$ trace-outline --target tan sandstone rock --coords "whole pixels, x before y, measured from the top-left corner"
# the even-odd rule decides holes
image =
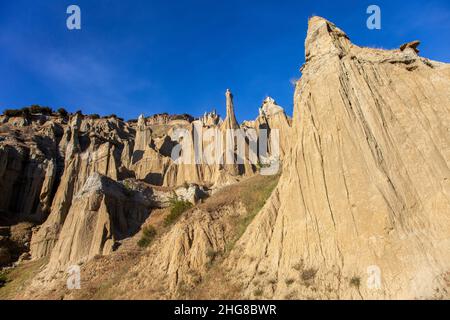
[[[450,66],[418,57],[415,52],[379,50],[359,47],[351,43],[347,35],[333,24],[317,16],[310,19],[306,45],[306,63],[296,89],[291,152],[285,163],[279,186],[237,245],[227,264],[232,270],[228,277],[243,285],[245,297],[254,298],[257,291],[264,298],[342,298],[363,299],[374,298],[432,298],[444,289],[443,276],[450,268],[450,169],[450,115]]]

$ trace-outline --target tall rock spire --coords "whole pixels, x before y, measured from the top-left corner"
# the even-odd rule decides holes
[[[225,94],[226,98],[226,117],[223,123],[221,128],[224,129],[237,129],[240,127],[239,126],[236,119],[234,111],[233,96],[229,88],[226,92]]]

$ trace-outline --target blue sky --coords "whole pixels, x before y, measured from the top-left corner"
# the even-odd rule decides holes
[[[82,109],[85,113],[116,114],[127,119],[135,118],[141,113],[148,115],[161,112],[176,113],[188,113],[197,116],[214,107],[223,115],[225,109],[224,96],[225,88],[231,88],[235,96],[235,103],[238,120],[253,119],[257,116],[257,109],[266,95],[270,95],[291,114],[292,110],[293,80],[300,77],[299,69],[304,60],[304,44],[308,16],[319,15],[331,20],[347,33],[353,42],[360,45],[395,49],[405,42],[417,39],[422,41],[421,55],[437,60],[450,62],[450,1],[341,1],[191,0],[187,1],[117,0],[14,0],[0,0],[0,109],[21,107],[32,104],[40,104],[57,108],[62,106],[71,111]],[[82,31],[69,31],[66,27],[66,8],[72,4],[80,5],[82,13]],[[382,12],[382,30],[371,30],[366,29],[366,8],[372,4],[380,5]]]

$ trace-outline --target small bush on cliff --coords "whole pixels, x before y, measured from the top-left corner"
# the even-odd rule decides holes
[[[4,115],[10,117],[19,117],[23,116],[23,114],[22,110],[12,109],[7,109],[5,110],[4,111]]]
[[[67,118],[68,114],[67,110],[63,108],[59,108],[57,111],[58,115],[65,118],[66,116]]]
[[[4,286],[8,281],[6,274],[2,272],[0,272],[0,288]]]
[[[152,226],[148,226],[143,229],[143,233],[141,239],[138,241],[138,245],[143,248],[147,247],[154,239],[156,237],[157,233],[156,229]]]
[[[186,211],[192,208],[193,206],[190,202],[182,200],[176,198],[171,200],[171,210],[169,215],[165,218],[164,222],[165,226],[169,226],[176,222],[181,215]]]

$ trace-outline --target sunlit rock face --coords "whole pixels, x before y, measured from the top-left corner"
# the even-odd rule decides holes
[[[413,46],[389,51],[364,48],[352,44],[344,32],[325,19],[315,17],[310,20],[306,44],[306,63],[302,68],[303,77],[297,83],[294,99],[295,106],[289,154],[285,157],[282,178],[272,197],[247,230],[229,259],[230,276],[244,286],[246,297],[253,297],[259,283],[274,283],[263,287],[263,298],[365,298],[438,298],[445,290],[445,275],[450,269],[450,169],[450,116],[450,66],[419,57]]]

